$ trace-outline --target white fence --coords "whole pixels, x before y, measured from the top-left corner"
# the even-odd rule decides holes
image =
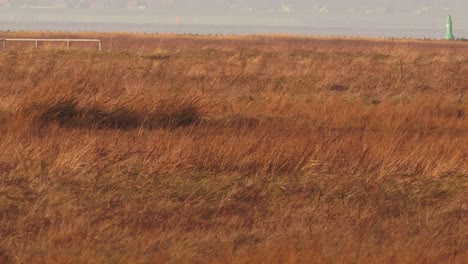
[[[29,42],[34,43],[34,47],[37,49],[39,46],[39,42],[63,42],[67,44],[67,50],[71,49],[70,48],[70,43],[75,42],[93,42],[98,43],[98,48],[100,52],[102,49],[102,45],[101,40],[97,39],[42,39],[22,38],[6,38],[4,39],[0,39],[0,42],[3,42],[3,49],[7,49],[7,42]]]

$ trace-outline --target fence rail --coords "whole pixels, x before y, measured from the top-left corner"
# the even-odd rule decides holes
[[[98,48],[100,52],[102,49],[102,45],[101,40],[97,39],[44,39],[24,38],[3,38],[5,39],[0,39],[0,40],[3,44],[3,49],[7,49],[7,42],[30,42],[34,43],[34,46],[37,50],[39,42],[65,42],[67,45],[67,50],[71,49],[70,48],[70,43],[75,42],[94,42],[98,43]]]

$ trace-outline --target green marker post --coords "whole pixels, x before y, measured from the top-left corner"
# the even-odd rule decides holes
[[[452,18],[450,14],[449,16],[447,16],[446,28],[446,32],[445,39],[448,40],[454,40],[455,38],[453,34],[453,27]]]

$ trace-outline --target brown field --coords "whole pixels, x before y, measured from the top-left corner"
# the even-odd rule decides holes
[[[77,45],[69,52],[47,43],[38,49],[12,44],[0,52],[0,263],[466,263],[468,256],[468,43],[311,38],[295,36],[226,36],[220,37],[163,35],[24,33],[1,33],[0,37],[94,37],[102,39],[104,51],[99,53],[93,45]]]

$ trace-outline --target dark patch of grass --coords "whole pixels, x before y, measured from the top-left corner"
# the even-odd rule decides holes
[[[0,263],[6,264],[13,263],[14,263],[13,260],[10,255],[6,250],[1,247],[0,248]]]
[[[155,61],[167,60],[171,58],[170,57],[169,55],[157,54],[153,54],[155,55],[150,55],[146,56],[147,59]]]
[[[30,116],[33,122],[39,122],[40,124],[55,123],[68,128],[86,128],[109,129],[133,129],[142,127],[151,129],[162,128],[175,128],[194,124],[201,118],[201,112],[196,104],[196,100],[170,100],[158,102],[153,110],[147,110],[133,109],[123,106],[118,106],[111,109],[106,109],[101,106],[80,106],[77,100],[66,98],[48,104],[40,103],[35,103],[22,110],[22,113]]]
[[[187,126],[192,125],[196,123],[201,119],[202,113],[200,109],[199,102],[197,99],[191,99],[183,100],[173,99],[170,99],[159,102],[154,112],[150,112],[148,116],[146,121],[149,127],[166,127],[171,128]]]
[[[344,85],[339,84],[335,84],[331,86],[330,85],[329,90],[331,91],[342,92],[350,90],[348,89],[350,88]]]
[[[61,124],[65,124],[72,121],[78,119],[81,113],[78,107],[78,102],[73,99],[63,99],[65,100],[60,100],[52,104],[48,105],[35,104],[28,112],[32,114],[36,111],[42,111],[37,115],[38,121],[47,123],[48,122],[57,122]]]
[[[3,111],[0,110],[0,130],[2,127],[5,128],[7,123],[7,119],[8,115]]]
[[[429,91],[433,89],[430,85],[422,84],[418,86],[417,89],[417,90],[425,92],[423,91]]]

